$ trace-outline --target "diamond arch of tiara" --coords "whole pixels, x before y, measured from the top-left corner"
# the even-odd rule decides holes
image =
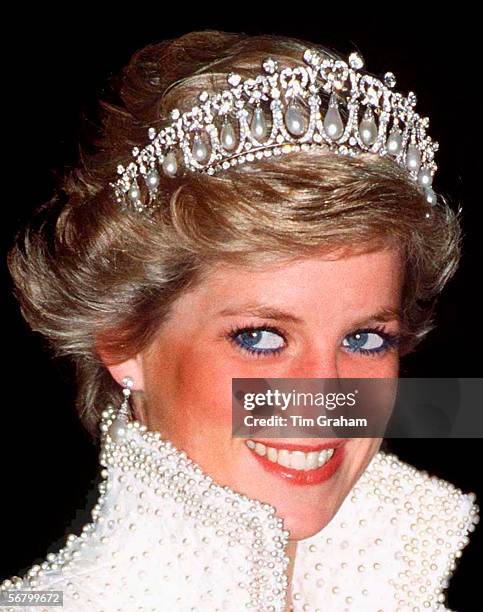
[[[148,212],[154,209],[162,174],[171,178],[179,177],[186,171],[216,174],[238,164],[255,162],[266,157],[323,146],[337,154],[355,156],[362,152],[391,156],[423,190],[428,204],[433,207],[438,200],[431,184],[437,167],[433,156],[440,146],[425,133],[429,125],[429,117],[422,117],[415,111],[416,95],[411,90],[406,97],[393,90],[397,80],[392,72],[386,72],[382,81],[361,71],[365,62],[357,52],[350,53],[348,62],[322,57],[315,49],[307,48],[303,54],[304,66],[279,68],[278,62],[268,56],[262,63],[263,72],[253,78],[243,79],[238,73],[227,74],[228,88],[211,95],[204,91],[198,95],[199,104],[182,114],[177,107],[170,112],[171,122],[158,131],[152,127],[148,130],[149,143],[143,148],[133,147],[131,161],[126,165],[117,165],[118,179],[111,183],[117,202],[138,212]],[[324,114],[320,94],[323,90],[330,99]],[[344,124],[339,108],[340,103],[345,105],[347,120]],[[270,109],[268,118],[262,105]],[[142,191],[140,181],[145,184]]]

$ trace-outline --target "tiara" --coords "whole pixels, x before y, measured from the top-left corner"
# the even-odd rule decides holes
[[[429,205],[434,206],[438,200],[431,184],[437,167],[433,155],[440,146],[425,133],[430,120],[415,113],[416,95],[411,90],[406,97],[394,91],[396,80],[393,72],[386,72],[382,81],[361,71],[365,63],[359,53],[351,52],[347,62],[322,56],[314,49],[306,48],[303,54],[304,65],[279,69],[278,62],[269,56],[262,61],[263,73],[245,80],[233,71],[226,76],[229,87],[212,95],[203,90],[198,96],[199,103],[183,114],[176,108],[170,111],[171,123],[158,131],[152,127],[148,130],[149,143],[143,148],[133,147],[131,162],[117,167],[118,179],[109,185],[113,188],[117,202],[138,212],[153,210],[162,175],[172,178],[180,177],[187,172],[199,172],[213,175],[238,164],[256,161],[266,157],[323,146],[338,154],[355,156],[363,152],[391,156],[421,188]],[[321,107],[324,96],[329,99],[325,113]],[[340,111],[340,106],[346,119],[345,126]]]

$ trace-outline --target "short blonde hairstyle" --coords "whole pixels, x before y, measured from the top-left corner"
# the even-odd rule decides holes
[[[74,362],[77,380],[77,409],[85,426],[95,439],[100,413],[108,402],[120,403],[121,390],[100,358],[100,348],[113,364],[133,356],[147,346],[169,312],[170,305],[187,289],[200,282],[216,261],[258,267],[279,261],[309,257],[317,252],[341,250],[368,251],[390,243],[401,249],[405,262],[401,355],[411,351],[433,327],[433,312],[437,296],[458,267],[461,248],[461,229],[458,215],[441,195],[430,219],[424,218],[429,206],[417,185],[392,159],[366,154],[351,159],[321,149],[291,153],[237,166],[214,176],[197,173],[178,178],[161,177],[159,207],[152,221],[139,214],[121,211],[108,184],[116,175],[116,165],[129,161],[133,145],[145,145],[148,126],[164,126],[172,107],[188,110],[201,90],[213,91],[226,84],[226,73],[233,71],[245,77],[257,75],[267,54],[283,62],[302,65],[302,51],[309,44],[330,57],[338,57],[332,50],[295,38],[204,30],[149,45],[137,51],[112,84],[117,100],[100,100],[101,125],[94,152],[82,148],[78,166],[66,171],[53,198],[37,210],[30,221],[18,233],[7,260],[22,313],[31,328],[47,337],[56,357],[68,357]]]

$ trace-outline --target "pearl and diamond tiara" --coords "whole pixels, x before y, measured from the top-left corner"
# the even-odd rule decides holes
[[[262,63],[264,73],[244,80],[236,72],[226,75],[229,87],[210,96],[205,90],[198,95],[199,103],[183,114],[176,108],[171,111],[171,123],[158,131],[152,127],[148,130],[149,143],[144,148],[134,147],[128,166],[118,165],[118,180],[110,184],[119,203],[138,212],[153,211],[161,179],[160,173],[167,177],[180,177],[187,171],[215,174],[238,164],[255,162],[266,157],[323,146],[338,154],[354,156],[362,152],[391,156],[422,189],[430,206],[436,205],[437,198],[431,186],[437,167],[433,156],[439,145],[425,133],[430,120],[415,113],[416,95],[411,90],[406,97],[392,90],[396,83],[394,73],[386,72],[382,81],[361,71],[365,63],[357,52],[350,53],[347,62],[322,57],[317,50],[307,48],[302,55],[306,65],[279,69],[278,62],[268,56]],[[321,91],[330,99],[326,109],[322,109]],[[345,126],[339,108],[340,103],[344,105],[347,118]]]

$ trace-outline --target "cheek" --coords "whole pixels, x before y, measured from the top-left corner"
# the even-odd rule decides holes
[[[232,377],[242,377],[251,375],[244,372],[240,365],[231,363],[226,357],[226,353],[218,346],[214,346],[211,350],[203,350],[198,347],[186,347],[178,351],[176,361],[173,365],[170,375],[173,392],[173,405],[182,407],[187,419],[199,428],[212,431],[218,429],[231,430],[232,420]]]
[[[361,439],[353,439],[347,444],[350,448],[350,466],[349,468],[351,473],[348,481],[355,484],[362,474],[371,460],[380,448],[383,438],[363,438]]]

